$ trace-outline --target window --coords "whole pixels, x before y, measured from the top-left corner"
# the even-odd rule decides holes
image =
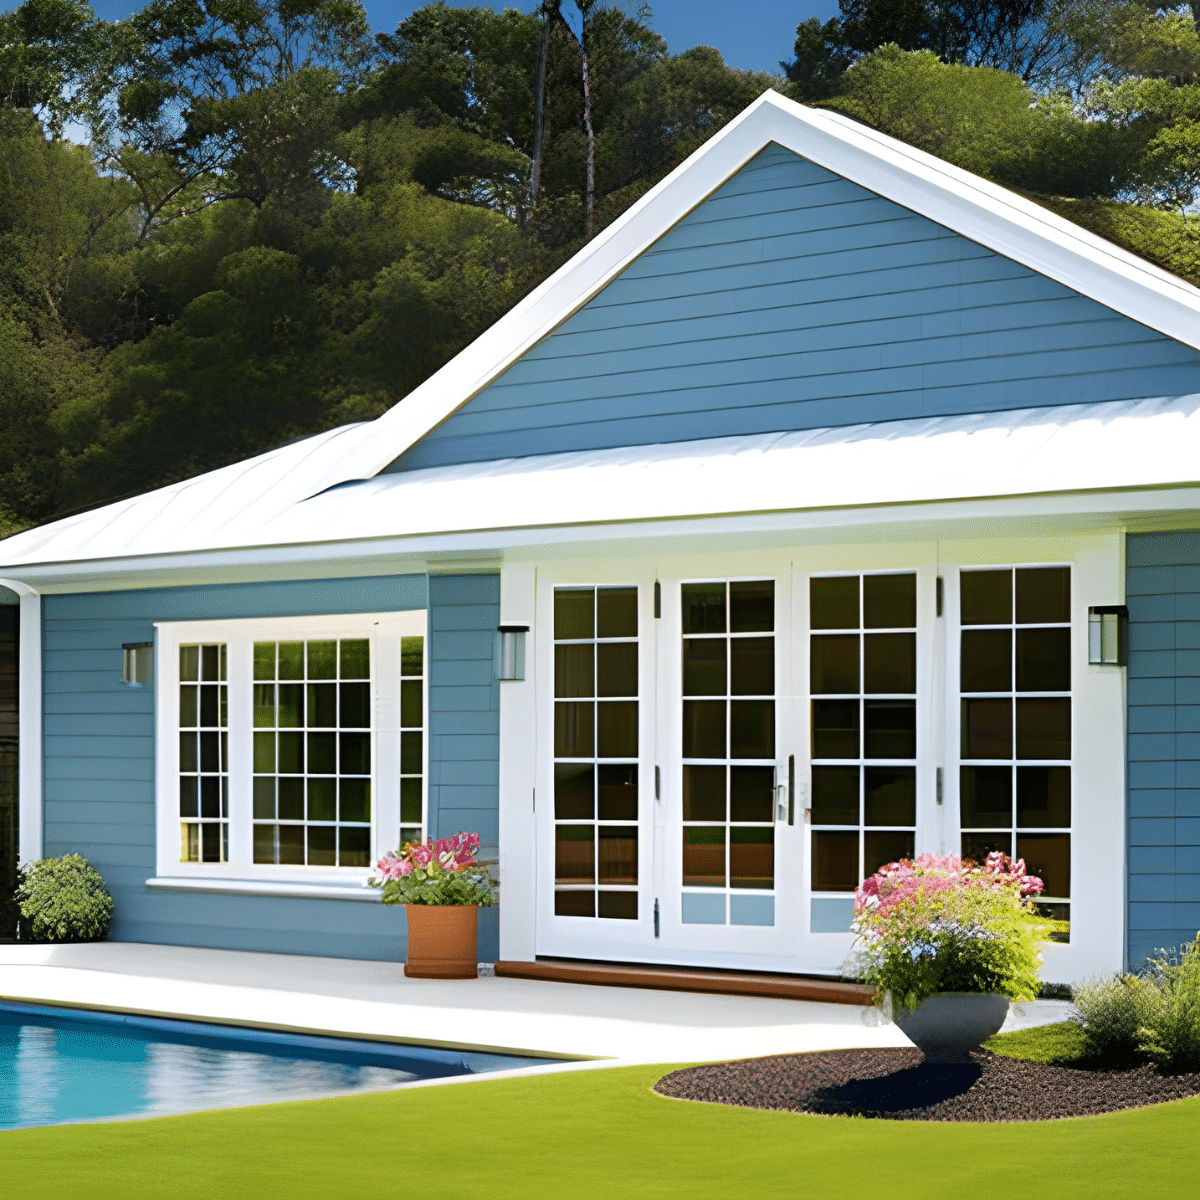
[[[914,573],[814,577],[810,579],[810,671],[812,762],[811,807],[811,885],[813,892],[848,893],[885,863],[913,855],[915,842],[917,730],[916,676],[916,577]]]
[[[554,595],[554,723],[555,915],[636,920],[639,914],[638,879],[639,846],[638,801],[639,704],[638,699],[638,595],[636,587],[557,588]]]
[[[290,869],[304,877],[345,878],[349,869],[364,875],[383,850],[423,836],[425,804],[425,613],[167,624],[159,625],[159,875],[191,873],[270,878]]]
[[[960,655],[961,729],[960,802],[961,854],[980,862],[994,849],[1025,860],[1030,873],[1043,879],[1042,911],[1056,922],[1056,941],[1069,939],[1072,720],[1070,624],[1070,568],[1057,566],[963,571],[960,577],[961,632]]]
[[[682,847],[683,921],[688,924],[773,925],[774,897],[753,895],[775,887],[775,585],[773,580],[686,583],[682,585]]]

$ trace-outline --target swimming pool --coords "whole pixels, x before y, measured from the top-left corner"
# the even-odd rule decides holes
[[[482,1073],[548,1063],[547,1059],[272,1032],[182,1021],[0,1002],[0,1130],[78,1122],[138,1118],[385,1089],[422,1079]]]

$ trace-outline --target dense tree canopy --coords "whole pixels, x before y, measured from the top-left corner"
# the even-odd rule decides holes
[[[800,24],[788,78],[732,70],[707,46],[672,55],[644,11],[593,0],[543,0],[534,13],[427,4],[386,34],[371,37],[359,0],[154,0],[127,22],[100,22],[82,0],[29,0],[0,18],[0,532],[205,470],[305,434],[378,415],[402,398],[769,86],[832,108],[1028,194],[1194,279],[1199,269],[1192,218],[1178,214],[1200,197],[1200,42],[1191,8],[1159,8],[1142,0],[847,0],[834,22]]]

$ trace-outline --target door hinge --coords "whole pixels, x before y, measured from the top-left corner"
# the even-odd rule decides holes
[[[532,803],[533,811],[536,812],[536,787],[532,791]]]
[[[654,790],[656,802],[661,799],[661,772],[660,767],[656,765],[654,769]]]
[[[654,902],[653,914],[654,936],[656,939],[660,937],[660,915],[659,900],[656,898]]]
[[[936,802],[939,806],[943,804],[943,769],[939,766],[936,770]]]
[[[654,586],[654,616],[656,619],[661,618],[661,582],[656,580]]]
[[[944,597],[944,578],[939,575],[936,579],[936,614],[939,618],[943,615]]]

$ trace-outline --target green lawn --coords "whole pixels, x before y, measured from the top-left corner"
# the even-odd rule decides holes
[[[0,1180],[18,1182],[21,1196],[83,1198],[263,1196],[268,1200],[357,1196],[610,1197],[720,1198],[885,1196],[890,1200],[1012,1189],[1063,1198],[1186,1195],[1195,1184],[1194,1146],[1200,1133],[1200,1098],[1089,1119],[1024,1125],[981,1125],[885,1122],[758,1112],[663,1099],[648,1089],[669,1068],[635,1067],[506,1080],[127,1122],[0,1132]]]

